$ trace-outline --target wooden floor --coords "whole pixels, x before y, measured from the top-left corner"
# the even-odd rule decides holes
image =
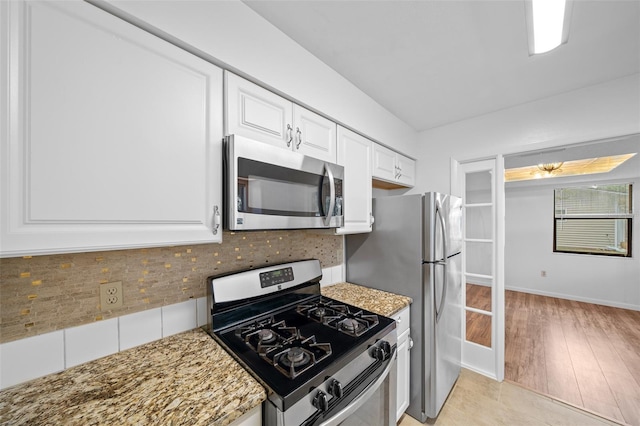
[[[510,291],[506,291],[505,330],[505,379],[613,419],[621,423],[640,426],[640,312]],[[478,293],[486,294],[486,287],[472,286],[467,289],[475,297],[479,297]]]
[[[533,426],[537,425],[588,426],[614,425],[614,423],[595,415],[580,410],[546,396],[528,390],[518,385],[505,381],[501,383],[465,369],[462,369],[460,376],[437,418],[433,420],[428,420],[427,424],[439,426]],[[400,419],[399,426],[422,426],[424,425],[406,414]]]

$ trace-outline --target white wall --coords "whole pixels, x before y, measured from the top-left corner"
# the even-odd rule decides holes
[[[433,129],[421,132],[418,157],[420,166],[417,173],[417,183],[412,192],[434,191],[450,192],[450,159],[467,160],[557,146],[635,133],[640,133],[640,73],[630,76]],[[545,195],[541,188],[530,192],[511,190],[507,193],[506,208],[506,287],[601,303],[640,309],[640,238],[636,219],[634,237],[634,257],[630,259],[562,254],[552,254],[552,228],[553,200]],[[540,270],[547,270],[547,279],[540,278]],[[514,217],[524,218],[516,223]],[[636,212],[640,209],[636,202]]]
[[[632,233],[632,258],[553,253],[553,232],[554,188],[577,185],[577,179],[553,179],[546,184],[507,186],[506,195],[505,287],[512,290],[633,309],[640,310],[640,215],[635,215]],[[640,158],[629,164],[620,166],[620,173],[610,173],[602,177],[582,178],[580,182],[590,184],[631,182],[635,184],[633,198],[637,200],[640,195]],[[636,200],[634,207],[636,212],[640,206]],[[541,271],[546,271],[546,277],[541,277]]]
[[[435,191],[450,192],[450,158],[465,160],[502,154],[519,152],[640,132],[640,73],[627,77],[499,111],[425,131],[419,133],[417,183],[412,192]]]
[[[352,84],[261,17],[239,0],[214,1],[166,0],[131,1],[127,0],[107,0],[109,4],[175,37],[181,41],[210,55],[223,67],[234,70],[295,100],[299,103],[324,114],[366,136],[411,156],[415,156],[417,133],[366,95]]]

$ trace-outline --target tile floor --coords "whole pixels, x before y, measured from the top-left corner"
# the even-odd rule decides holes
[[[576,408],[509,382],[500,383],[479,374],[463,369],[459,378],[453,390],[436,420],[426,422],[432,425],[457,426],[466,426],[477,425],[482,426],[547,425],[578,426],[603,425],[615,425],[619,424]],[[408,415],[404,415],[398,424],[400,426],[418,426],[423,425]]]

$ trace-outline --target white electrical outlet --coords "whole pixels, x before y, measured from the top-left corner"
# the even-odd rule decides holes
[[[122,282],[113,282],[109,283],[105,283],[100,285],[100,301],[101,309],[106,310],[122,307],[123,305],[123,301]]]

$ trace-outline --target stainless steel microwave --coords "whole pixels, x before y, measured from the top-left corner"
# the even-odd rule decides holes
[[[341,227],[343,223],[344,209],[343,199],[344,167],[237,135],[230,135],[225,138],[225,228],[232,230],[329,228]]]

